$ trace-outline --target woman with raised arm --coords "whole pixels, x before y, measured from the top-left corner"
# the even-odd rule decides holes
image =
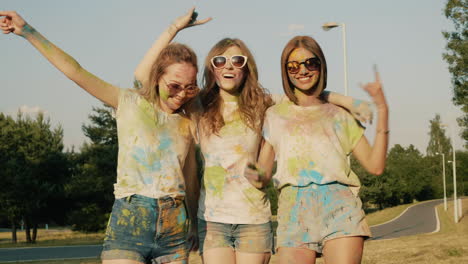
[[[119,147],[117,173],[117,181],[114,187],[115,200],[107,229],[101,259],[105,263],[187,263],[189,250],[187,241],[187,214],[184,204],[184,198],[190,209],[197,200],[196,194],[199,188],[197,184],[193,136],[194,127],[187,106],[198,93],[196,74],[198,69],[196,55],[188,46],[181,44],[169,44],[171,37],[167,32],[162,33],[153,62],[147,76],[148,85],[138,90],[119,88],[102,80],[81,67],[77,61],[50,42],[17,14],[11,11],[0,11],[0,29],[6,34],[13,33],[26,39],[47,59],[70,79],[98,99],[114,108],[116,113]],[[202,20],[194,24],[203,24]]]
[[[326,263],[360,263],[362,255],[364,238],[371,236],[358,194],[360,183],[358,178],[350,168],[347,157],[351,152],[364,168],[371,173],[378,175],[384,171],[388,140],[388,109],[378,73],[375,71],[375,81],[362,86],[372,98],[378,110],[377,127],[374,143],[371,147],[363,133],[364,129],[348,112],[334,105],[324,102],[320,96],[327,84],[327,65],[322,50],[315,40],[307,36],[297,36],[289,41],[283,51],[281,58],[281,69],[284,89],[287,99],[267,110],[263,131],[265,142],[260,152],[257,171],[245,175],[253,182],[261,184],[270,180],[275,154],[278,164],[277,170],[273,180],[280,190],[278,216],[277,244],[279,263],[314,263],[318,254],[323,254]]]
[[[199,97],[200,103],[197,116],[198,124],[198,141],[204,161],[204,169],[198,211],[198,229],[201,255],[205,264],[218,263],[268,263],[273,249],[273,234],[272,230],[270,204],[264,189],[260,189],[253,185],[243,176],[247,166],[257,160],[258,152],[262,139],[261,130],[266,109],[274,103],[268,92],[259,84],[257,66],[252,54],[243,41],[231,38],[225,38],[216,43],[205,60],[202,91]],[[135,71],[136,81],[144,87],[147,82],[143,77],[148,75],[150,62],[155,59],[153,46]],[[168,30],[174,36],[179,31],[190,26],[190,18],[197,14],[192,10],[175,20]],[[329,94],[331,100],[341,100],[352,107],[353,101],[335,94]],[[367,104],[354,104],[353,112],[360,113],[366,109]],[[364,111],[363,117],[370,111]]]

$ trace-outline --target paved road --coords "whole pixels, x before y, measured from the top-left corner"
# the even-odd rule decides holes
[[[437,216],[434,207],[443,202],[443,199],[439,199],[418,204],[410,207],[398,218],[383,224],[371,227],[373,238],[370,240],[376,240],[393,238],[424,233],[430,233],[436,231],[438,223]]]
[[[408,208],[406,212],[396,219],[381,225],[371,227],[373,235],[372,240],[385,239],[417,234],[434,232],[437,227],[437,220],[434,207],[444,201],[442,200],[435,200],[419,204]],[[10,262],[32,260],[43,260],[81,258],[97,258],[100,254],[102,247],[101,245],[91,245],[87,246],[46,247],[34,248],[18,248],[0,249],[0,262]]]
[[[99,256],[102,249],[102,245],[87,245],[85,246],[74,246],[52,247],[19,248],[14,248],[0,249],[0,262],[11,262],[22,261],[64,259],[89,258],[95,258]]]

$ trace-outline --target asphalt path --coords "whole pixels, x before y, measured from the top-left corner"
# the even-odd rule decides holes
[[[99,257],[102,250],[102,245],[86,245],[82,246],[73,246],[51,247],[18,248],[10,248],[0,249],[0,262],[4,263],[5,262],[29,261],[50,260],[73,259],[95,258]]]
[[[389,239],[398,237],[438,231],[439,224],[437,215],[435,211],[435,206],[443,202],[443,199],[429,201],[414,205],[405,210],[400,216],[390,221],[380,225],[372,226],[371,229],[373,236],[371,240]],[[84,246],[45,247],[23,248],[12,248],[0,249],[0,262],[32,261],[33,260],[51,260],[70,259],[95,258],[99,257],[102,249],[102,245],[88,245]]]
[[[372,236],[371,240],[377,240],[394,238],[425,233],[437,232],[439,228],[439,220],[435,210],[435,206],[443,202],[443,198],[438,200],[433,200],[417,204],[409,207],[398,217],[388,222],[379,225],[371,226]]]

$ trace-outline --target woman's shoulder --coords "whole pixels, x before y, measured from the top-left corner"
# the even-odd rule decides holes
[[[142,97],[137,90],[129,88],[120,88],[119,95],[120,100],[129,100],[134,101],[141,98]]]

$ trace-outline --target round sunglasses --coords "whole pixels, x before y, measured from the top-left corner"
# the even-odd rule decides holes
[[[180,93],[183,89],[185,92],[186,96],[190,98],[196,96],[200,90],[198,86],[194,85],[190,85],[183,87],[182,85],[175,83],[168,83],[164,78],[163,80],[168,88],[169,92],[170,95],[174,95]]]
[[[247,57],[242,55],[234,55],[229,58],[225,56],[214,56],[211,60],[211,64],[212,64],[214,68],[220,69],[225,68],[228,60],[230,61],[231,65],[235,68],[242,68],[246,65],[247,61]]]
[[[307,59],[302,62],[294,61],[289,61],[286,63],[286,67],[287,71],[291,74],[295,74],[299,72],[300,70],[300,65],[304,63],[305,68],[310,71],[315,71],[320,70],[321,63],[319,58],[315,57],[312,57]]]

